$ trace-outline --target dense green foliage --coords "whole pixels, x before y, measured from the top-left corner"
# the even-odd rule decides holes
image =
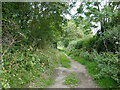
[[[94,56],[93,58],[91,54],[89,54],[90,55],[88,58],[88,52],[87,51],[87,56],[85,52],[83,52],[84,54],[84,56],[77,56],[75,55],[74,57],[74,54],[75,52],[72,53],[70,55],[73,59],[86,66],[86,67],[88,71],[100,87],[105,88],[117,88],[119,84],[119,82],[117,83],[119,77],[117,76],[116,75],[117,73],[118,75],[119,70],[118,72],[119,68],[118,67],[117,65],[115,66],[112,64],[111,65],[111,66],[107,63],[105,64],[106,63],[103,64],[103,61],[102,63],[98,63],[95,61],[93,61]],[[115,73],[115,75],[114,75],[111,75],[110,69],[114,69],[115,71],[116,67],[115,69],[116,66],[117,68],[117,72],[116,70]],[[106,67],[109,65],[109,70],[110,71],[106,71],[108,70]],[[99,56],[96,56],[97,60],[99,60]],[[104,68],[98,66],[103,65],[104,67]],[[111,78],[111,76],[115,77],[113,80],[113,78]],[[105,59],[106,58],[102,59],[102,61],[105,60]],[[117,78],[116,82],[115,80],[114,80],[116,78]],[[92,59],[90,59],[91,57]],[[113,65],[113,68],[112,66]]]
[[[100,22],[101,26],[101,28],[100,32],[103,32],[110,28],[120,24],[119,19],[120,21],[120,13],[119,9],[120,10],[119,6],[120,2],[106,2],[102,1],[104,2],[82,2],[82,3],[78,9],[77,10],[78,12],[76,17],[75,17],[77,25],[78,23],[79,25],[79,20],[84,20],[84,19],[90,22]],[[88,26],[93,27],[97,27],[97,26],[93,24],[92,26],[92,24]],[[86,17],[86,18],[83,17],[83,13]]]
[[[118,26],[114,28],[111,28],[111,30],[104,32],[102,35],[98,36],[87,36],[78,40],[74,41],[70,41],[72,42],[68,45],[68,48],[64,51],[66,51],[70,54],[68,55],[72,55],[73,59],[74,59],[83,64],[88,68],[88,70],[93,76],[96,81],[101,87],[110,88],[115,88],[119,86],[120,81],[119,77],[120,73],[119,68],[120,64],[119,66],[120,61],[119,56],[119,29],[118,27],[120,26]],[[110,83],[107,83],[108,82]]]
[[[62,32],[62,25],[64,25],[66,21],[66,20],[63,15],[63,14],[67,13],[68,6],[66,3],[48,2],[3,2],[2,5],[2,17],[3,15],[2,22],[2,33],[3,45],[2,58],[3,56],[2,64],[2,68],[4,72],[1,76],[2,86],[2,87],[7,88],[19,88],[24,87],[31,82],[40,77],[41,77],[45,76],[43,75],[44,73],[51,77],[52,69],[59,65],[59,61],[58,56],[59,52],[58,51],[54,49],[50,49],[51,47],[55,47],[55,43],[59,38]],[[40,79],[43,83],[38,86],[41,87],[45,87],[47,82],[43,82],[43,81],[44,80]],[[0,73],[1,75],[1,71],[0,69]]]
[[[2,83],[3,87],[8,87],[6,88],[13,87],[19,88],[22,87],[26,84],[33,81],[34,80],[38,78],[43,76],[44,73],[48,74],[48,75],[52,73],[52,69],[57,65],[59,64],[58,59],[58,55],[57,57],[55,53],[59,53],[54,50],[48,49],[50,50],[45,51],[39,50],[33,53],[33,51],[24,51],[23,53],[23,50],[19,51],[20,52],[16,51],[13,55],[13,52],[11,56],[11,53],[7,53],[4,57],[3,60],[4,58],[4,73],[2,75]]]
[[[119,69],[120,57],[119,51],[120,41],[119,37],[120,33],[120,28],[119,24],[120,18],[119,19],[120,13],[120,7],[119,9],[120,2],[109,2],[102,4],[104,3],[96,2],[83,2],[77,10],[78,12],[73,17],[77,27],[79,28],[78,30],[82,31],[82,37],[78,38],[74,38],[73,35],[71,40],[69,40],[69,44],[66,46],[68,47],[63,50],[69,55],[79,62],[85,65],[87,68],[89,72],[94,78],[98,84],[102,87],[109,88],[114,88],[119,87],[120,80],[119,77],[120,73]],[[97,27],[95,23],[94,25],[92,22],[96,23],[100,23],[100,27],[96,34],[94,35],[91,34],[93,27],[95,28]],[[76,33],[78,33],[77,30]]]
[[[67,7],[65,3],[54,3],[56,2],[51,3],[47,2],[39,3],[19,3],[15,2],[17,3],[3,3],[2,14],[3,12],[3,39],[5,39],[6,42],[9,42],[14,40],[17,45],[17,46],[21,46],[21,44],[23,45],[30,44],[33,46],[38,47],[43,49],[49,42],[50,44],[56,41],[60,35],[62,29],[61,27],[62,23],[64,26],[65,20],[62,15],[62,14],[68,12],[66,11]],[[11,40],[6,40],[5,38],[7,37]],[[58,19],[55,19],[56,18]]]
[[[63,31],[64,33],[62,35],[61,40],[63,43],[65,48],[66,47],[69,45],[70,41],[73,41],[79,38],[83,37],[83,32],[79,30],[79,28],[75,25],[74,20],[73,22],[72,20],[68,22],[66,26],[63,27]]]
[[[71,41],[68,47],[68,48],[79,49],[83,48],[87,50],[88,48],[90,51],[91,46],[92,48],[94,44],[94,42],[96,39],[96,38],[90,35],[88,35],[84,37],[75,41]]]
[[[117,54],[119,57],[119,43],[120,45],[119,40],[120,29],[119,26],[120,28],[119,24],[117,27],[111,28],[111,30],[107,30],[107,31],[103,33],[99,36],[86,35],[85,37],[75,40],[74,40],[69,43],[68,48],[73,49],[83,49],[88,51],[92,51],[92,49],[95,49],[99,52],[103,52],[103,51],[107,52],[110,51],[108,52],[113,52]]]
[[[116,55],[111,52],[105,53],[101,53],[99,54],[95,51],[94,51],[90,53],[87,51],[83,51],[78,50],[74,51],[73,50],[70,54],[69,52],[69,55],[73,55],[74,56],[79,57],[78,60],[82,59],[80,58],[84,59],[85,63],[81,63],[84,64],[86,64],[87,61],[89,63],[90,61],[92,65],[92,63],[94,64],[95,62],[96,66],[92,68],[95,68],[96,67],[99,72],[100,73],[96,73],[95,78],[97,78],[108,77],[114,79],[118,84],[120,80],[119,81],[119,77],[118,77],[120,72],[119,71],[119,64],[120,60],[118,59],[117,55]],[[94,66],[93,64],[92,66]]]
[[[119,75],[120,73],[119,68],[120,64],[119,66],[120,61],[119,56],[119,48],[118,50],[119,44],[119,26],[116,27],[110,29],[112,30],[108,30],[105,32],[100,36],[87,36],[78,40],[75,41],[71,41],[71,43],[72,44],[68,45],[68,49],[67,50],[70,56],[71,54],[73,58],[74,59],[83,64],[86,65],[86,66],[91,74],[92,74],[97,83],[102,87],[108,88],[114,88],[118,87],[120,82]],[[110,83],[107,83],[108,82]]]
[[[120,80],[119,78],[120,74],[119,68],[120,64],[120,54],[119,52],[120,40],[119,36],[120,32],[120,2],[108,2],[103,4],[103,2],[82,2],[75,15],[73,15],[71,20],[67,20],[65,17],[65,14],[68,14],[70,9],[74,7],[75,3],[55,2],[3,2],[2,5],[2,46],[3,44],[2,51],[2,58],[0,68],[0,77],[2,84],[2,88],[15,88],[28,87],[27,85],[35,80],[39,78],[39,82],[37,87],[46,87],[46,86],[54,83],[51,78],[53,69],[61,64],[63,67],[70,68],[70,60],[62,53],[54,48],[63,48],[65,52],[72,56],[75,60],[85,65],[90,73],[101,87],[110,88],[115,88],[119,86]],[[66,82],[66,84],[79,83],[74,78],[70,76]],[[92,23],[100,23],[100,27],[99,30],[96,29],[97,25]],[[97,32],[94,36],[92,33],[94,28]]]
[[[120,42],[118,41],[120,41],[119,37],[120,31],[120,26],[119,25],[116,27],[114,27],[108,30],[101,35],[99,35],[101,36],[97,38],[99,39],[95,42],[94,47],[98,52],[103,51],[109,52],[107,51],[112,52],[113,52],[117,54],[118,55],[119,55],[118,52],[119,52],[119,48]]]

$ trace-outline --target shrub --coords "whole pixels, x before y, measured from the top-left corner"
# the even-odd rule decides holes
[[[81,51],[80,56],[86,60],[92,60],[97,63],[97,67],[99,71],[100,70],[97,76],[99,77],[97,78],[104,77],[109,77],[113,79],[118,83],[120,82],[120,79],[118,77],[120,73],[119,69],[120,63],[119,65],[120,61],[117,56],[118,55],[116,55],[111,52],[109,52],[105,53],[105,52],[98,54],[94,49],[94,51],[90,53],[86,51],[87,52],[82,52]]]
[[[94,47],[98,52],[107,51],[108,53],[108,51],[116,53],[116,51],[117,53],[119,49],[118,48],[120,43],[119,42],[119,37],[120,31],[119,33],[120,29],[120,26],[116,26],[118,27],[115,27],[111,29],[106,31],[107,32],[102,33],[100,37],[98,37],[98,39],[95,44]]]
[[[43,74],[41,73],[46,73],[47,70],[47,74],[51,72],[48,72],[57,65],[58,61],[57,51],[55,50],[50,49],[48,50],[42,50],[34,51],[34,52],[31,50],[22,50],[16,51],[13,53],[10,52],[10,51],[6,53],[4,57],[3,56],[4,64],[4,72],[1,76],[2,78],[1,83],[2,81],[2,87],[7,88],[20,88],[32,81],[38,78]]]
[[[119,42],[120,26],[118,26],[111,29],[112,30],[107,30],[107,31],[101,34],[101,36],[93,36],[89,35],[80,39],[75,41],[71,41],[68,47],[68,48],[73,49],[82,49],[86,50],[90,52],[93,50],[91,49],[95,49],[99,52],[104,52],[102,51],[109,52],[107,51],[112,52],[113,52],[117,54],[118,54],[119,58],[120,56],[118,52],[120,43]]]
[[[78,40],[74,41],[71,41],[68,46],[69,49],[75,49],[75,45],[77,44]]]
[[[111,52],[106,52],[108,53],[104,52],[98,54],[96,50],[94,50],[91,52],[86,51],[82,50],[75,50],[71,52],[71,56],[72,55],[76,57],[77,56],[75,56],[77,52],[78,54],[77,53],[78,58],[80,56],[79,60],[80,58],[88,61],[89,61],[88,63],[91,62],[96,63],[97,66],[96,67],[98,71],[96,75],[95,74],[95,78],[100,78],[104,77],[113,79],[114,80],[118,83],[120,83],[120,80],[118,76],[120,75],[120,71],[119,68],[120,64],[120,60],[117,56],[116,54],[115,56],[115,54]],[[85,62],[86,63],[87,65],[87,62]]]
[[[88,51],[92,51],[92,50],[94,47],[95,42],[97,41],[97,37],[95,36],[91,36],[93,37],[89,37],[84,40],[83,44],[83,48]]]
[[[91,61],[95,59],[94,58],[92,54],[91,54],[87,51],[81,51],[80,54],[81,58],[85,58],[83,59]]]
[[[120,73],[119,69],[119,65],[120,61],[116,55],[111,52],[107,53],[103,53],[96,55],[94,59],[97,64],[97,66],[100,70],[99,76],[102,77],[102,76],[109,77],[113,79],[118,83],[119,83],[120,79],[118,77]]]
[[[77,61],[85,65],[87,65],[85,66],[89,69],[88,70],[100,85],[104,87],[117,87],[120,82],[120,77],[119,79],[120,73],[119,67],[120,65],[120,58],[119,60],[116,54],[115,56],[115,54],[111,52],[106,52],[108,53],[103,52],[99,54],[98,54],[96,50],[92,50],[94,51],[90,53],[91,52],[79,50],[79,55],[77,56],[74,55],[74,53],[78,52],[78,50],[75,50],[73,54],[71,53],[72,57],[73,58]],[[110,80],[110,81],[108,84],[107,82]],[[102,84],[107,84],[105,85]],[[111,85],[113,86],[110,86]]]
[[[70,50],[68,54],[69,55],[79,56],[80,54],[80,50],[78,49],[73,49],[75,50]]]
[[[74,48],[77,49],[81,49],[83,46],[84,39],[83,41],[82,39],[80,40],[76,43]]]
[[[70,49],[82,49],[86,50],[91,51],[97,39],[97,38],[98,37],[94,36],[88,35],[90,36],[87,36],[78,40],[74,41],[71,41],[68,47]]]

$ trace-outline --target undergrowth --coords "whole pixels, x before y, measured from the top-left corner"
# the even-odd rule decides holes
[[[111,58],[112,61],[111,62],[109,58],[109,61],[108,62],[103,60],[108,60],[109,56],[105,55],[107,56],[105,58],[102,54],[100,57],[94,53],[92,55],[92,53],[90,54],[89,52],[89,55],[85,53],[81,52],[78,53],[82,53],[84,54],[73,55],[75,54],[71,52],[69,55],[75,60],[82,64],[86,66],[87,69],[90,74],[94,79],[99,86],[103,88],[116,88],[120,86],[118,84],[119,80],[117,76],[115,76],[119,73],[117,73],[119,69],[119,67],[114,65],[116,64],[115,63],[116,63],[117,66],[117,64],[116,62],[118,61],[115,61],[115,58],[114,59],[114,62],[113,62],[112,58],[113,57],[116,57],[115,56],[109,57]],[[107,68],[109,68],[109,72],[107,69]],[[112,72],[110,72],[111,69]],[[101,67],[99,66],[102,65]],[[114,63],[113,65],[112,63]],[[98,57],[100,58],[97,58]]]
[[[13,54],[12,51],[10,51],[3,57],[4,63],[3,69],[4,73],[1,74],[2,79],[1,77],[2,87],[5,88],[22,88],[24,87],[31,82],[33,82],[40,77],[43,77],[43,74],[47,74],[48,76],[48,78],[45,79],[48,79],[45,83],[43,79],[42,84],[39,84],[39,87],[44,87],[44,86],[52,84],[52,82],[50,82],[49,83],[49,78],[52,74],[53,68],[57,67],[59,63],[59,52],[55,49],[39,50],[34,51],[34,49],[32,50],[17,50],[19,51],[15,50]],[[40,80],[42,80],[41,78]]]
[[[60,60],[62,67],[69,68],[71,67],[70,62],[71,62],[70,59],[68,59],[64,53],[61,53],[59,59],[60,57]]]

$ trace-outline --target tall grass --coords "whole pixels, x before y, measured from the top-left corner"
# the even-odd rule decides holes
[[[60,57],[58,58],[60,58],[60,62],[62,66],[62,67],[69,68],[71,67],[70,62],[71,62],[69,58],[68,59],[64,53],[61,53]]]

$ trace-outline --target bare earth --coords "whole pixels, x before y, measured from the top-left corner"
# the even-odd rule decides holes
[[[69,68],[59,67],[55,69],[55,84],[47,87],[48,88],[72,88],[70,87],[75,88],[98,88],[98,85],[96,84],[88,73],[84,65],[81,64],[75,61],[70,57],[66,55],[71,61],[71,68]],[[74,86],[67,85],[63,85],[63,83],[65,80],[65,79],[69,73],[73,73],[76,74],[79,79],[80,83],[77,84],[79,85],[72,85]]]

